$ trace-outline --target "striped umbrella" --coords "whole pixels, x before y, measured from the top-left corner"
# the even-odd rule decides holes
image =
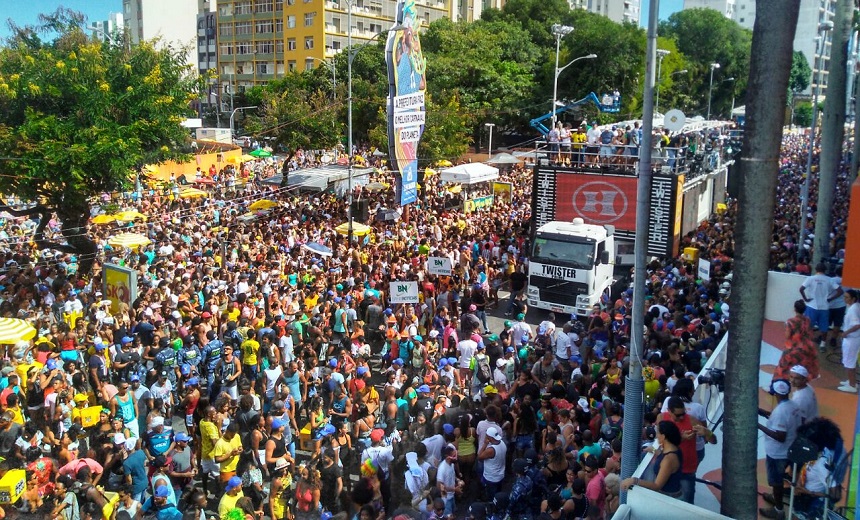
[[[147,245],[151,243],[150,239],[143,235],[135,233],[122,233],[124,234],[116,235],[108,240],[108,244],[114,247],[121,247],[129,249],[135,249]]]
[[[0,344],[14,344],[20,341],[27,341],[35,337],[37,332],[35,328],[25,320],[14,318],[0,318]]]

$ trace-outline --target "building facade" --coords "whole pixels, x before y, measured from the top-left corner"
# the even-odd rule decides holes
[[[736,0],[684,0],[683,9],[704,8],[708,8],[719,11],[727,18],[734,19],[735,16]]]
[[[122,13],[110,13],[107,20],[99,21],[94,21],[89,24],[89,30],[97,37],[107,42],[114,40],[116,35],[121,35],[124,31],[125,27],[124,22],[124,18]]]
[[[831,41],[832,37],[830,32],[824,33],[825,40],[821,59],[817,58],[816,42],[819,24],[828,21],[832,21],[834,17],[835,0],[801,0],[801,4],[793,46],[794,50],[802,52],[813,70],[810,87],[803,93],[809,95],[813,92],[821,70],[821,95],[826,94],[827,76],[827,69],[830,57]],[[755,22],[755,0],[736,0],[734,20],[742,26],[752,30]]]
[[[196,50],[197,39],[195,30],[200,3],[186,0],[123,0],[123,15],[132,43],[137,44],[144,40],[149,40],[160,37],[163,43],[186,49],[188,61],[194,68],[198,69],[198,54]]]
[[[349,3],[345,0],[217,0],[216,7],[217,12],[218,70],[223,92],[228,93],[232,87],[237,93],[256,85],[264,85],[290,71],[309,70],[323,63],[347,47],[348,35],[347,23]],[[353,47],[369,42],[391,27],[396,13],[396,0],[352,0],[352,31]],[[468,19],[475,10],[451,0],[416,0],[419,20],[425,25],[441,18]]]
[[[571,9],[580,8],[584,8],[591,12],[604,16],[618,23],[633,23],[638,25],[640,20],[640,0],[568,0]]]

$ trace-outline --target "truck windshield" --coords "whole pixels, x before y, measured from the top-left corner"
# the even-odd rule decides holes
[[[551,262],[568,264],[576,268],[587,269],[591,269],[594,265],[595,243],[573,242],[568,242],[537,237],[535,241],[532,258],[536,260],[547,260]]]

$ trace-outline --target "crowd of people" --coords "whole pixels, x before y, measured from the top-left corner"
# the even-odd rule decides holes
[[[696,468],[714,434],[702,407],[692,402],[694,379],[728,327],[735,204],[683,239],[713,261],[710,282],[697,279],[695,267],[675,257],[648,265],[643,443],[659,442],[655,480],[620,479],[624,379],[628,366],[632,288],[596,306],[584,321],[550,314],[536,326],[520,291],[505,299],[505,290],[522,284],[528,263],[531,171],[518,165],[501,176],[513,186],[510,200],[496,199],[491,211],[463,212],[436,176],[427,179],[417,206],[396,221],[369,221],[371,231],[351,243],[334,228],[346,218],[345,200],[327,192],[306,194],[250,181],[282,170],[259,165],[199,172],[211,180],[209,198],[182,199],[172,186],[122,201],[146,217],[118,226],[90,226],[99,250],[92,273],[81,275],[75,255],[33,251],[27,237],[32,221],[4,220],[0,315],[28,320],[38,331],[36,338],[7,347],[0,380],[0,478],[23,468],[24,490],[14,504],[2,505],[6,515],[30,514],[65,520],[131,519],[204,520],[215,512],[222,520],[352,518],[359,520],[528,517],[552,518],[609,518],[618,507],[620,490],[640,485],[693,503]],[[101,276],[107,261],[137,271],[137,298],[115,305],[102,294]],[[418,281],[419,304],[391,304],[388,292],[391,281]],[[128,229],[145,235],[153,243],[133,249],[111,247],[109,237]],[[371,207],[391,207],[393,191],[357,188],[356,195],[370,199]],[[451,276],[428,274],[427,256],[450,258]],[[269,210],[248,213],[248,206],[262,198],[277,202]],[[496,331],[488,324],[487,314],[511,315]],[[392,182],[383,172],[370,181]]]

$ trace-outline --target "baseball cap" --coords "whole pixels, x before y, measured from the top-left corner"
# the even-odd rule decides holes
[[[140,381],[140,376],[137,374],[133,374],[130,376],[130,380],[131,382]]]
[[[446,358],[442,358],[439,362],[439,367],[442,368],[448,365],[448,361]]]
[[[404,363],[402,359],[400,358],[395,358],[392,362],[393,366],[394,365],[402,366]]]
[[[189,375],[191,371],[191,366],[188,364],[184,364],[180,367],[180,371],[183,376],[185,375]]]
[[[584,410],[582,411],[589,411],[589,405],[588,401],[585,397],[581,397],[577,402],[578,406]]]
[[[46,365],[45,365],[48,370],[53,370],[57,368],[57,364],[55,360],[54,359],[51,359],[47,360]]]
[[[379,442],[383,439],[384,435],[384,430],[379,428],[372,430],[370,437],[372,442]]]
[[[199,385],[199,381],[197,377],[192,377],[187,380],[186,383],[187,386],[197,386]]]
[[[122,338],[121,341],[122,344],[131,343],[133,342],[133,337],[126,336]]]
[[[486,435],[491,438],[495,440],[500,441],[502,440],[502,435],[498,428],[494,426],[487,429]]]
[[[434,329],[429,332],[429,337],[434,339],[438,337],[439,335],[439,331]]]
[[[338,362],[337,359],[333,358],[329,361],[329,366],[333,367],[337,367]]]
[[[788,395],[790,392],[790,384],[783,380],[778,380],[772,383],[772,388],[771,393],[778,395]]]
[[[154,496],[160,498],[165,498],[169,497],[169,488],[165,485],[161,485],[156,488]],[[239,478],[240,482],[241,484],[241,480]],[[235,478],[239,477],[232,477]],[[229,483],[228,488],[229,490]]]
[[[808,370],[803,366],[801,365],[795,365],[790,369],[790,373],[795,374],[801,376],[808,379],[809,375]]]
[[[272,424],[272,430],[276,430],[281,428],[285,426],[286,425],[286,421],[279,417],[277,417],[273,419]]]
[[[483,390],[485,394],[489,395],[490,394],[498,394],[498,390],[493,386],[491,385],[486,385]]]
[[[518,321],[519,320],[523,320],[525,318],[525,314],[523,313],[518,313],[516,317]]]
[[[430,393],[431,390],[430,390],[429,386],[425,384],[426,385],[422,385],[418,388],[418,392],[421,393]]]
[[[359,366],[357,370],[357,375],[361,376],[362,375],[366,374],[368,372],[368,368],[364,366]]]
[[[290,466],[290,462],[284,458],[279,458],[275,465],[275,470],[278,471],[286,468]]]
[[[454,432],[454,426],[451,424],[447,423],[443,425],[443,432],[446,434],[453,434]]]
[[[164,425],[164,417],[160,416],[156,416],[151,420],[150,425],[151,428],[155,428]]]
[[[93,344],[96,351],[101,351],[105,349],[106,347],[104,343],[99,343],[101,342]]]
[[[509,320],[505,320],[504,322],[504,326],[505,328],[509,328],[512,327],[512,322]]]
[[[127,439],[123,433],[118,433],[114,434],[113,439],[114,444],[120,445],[125,443]]]
[[[240,477],[236,476],[232,476],[227,483],[226,487],[226,491],[228,492],[239,487],[240,487],[242,482]]]
[[[515,351],[516,350],[512,347],[507,347],[506,349],[506,353],[514,353]]]
[[[582,364],[583,360],[581,356],[577,355],[572,355],[569,360],[570,362],[574,362],[580,364]]]
[[[175,434],[174,439],[177,442],[189,442],[191,441],[191,437],[186,434],[182,432],[178,432],[180,433]]]

